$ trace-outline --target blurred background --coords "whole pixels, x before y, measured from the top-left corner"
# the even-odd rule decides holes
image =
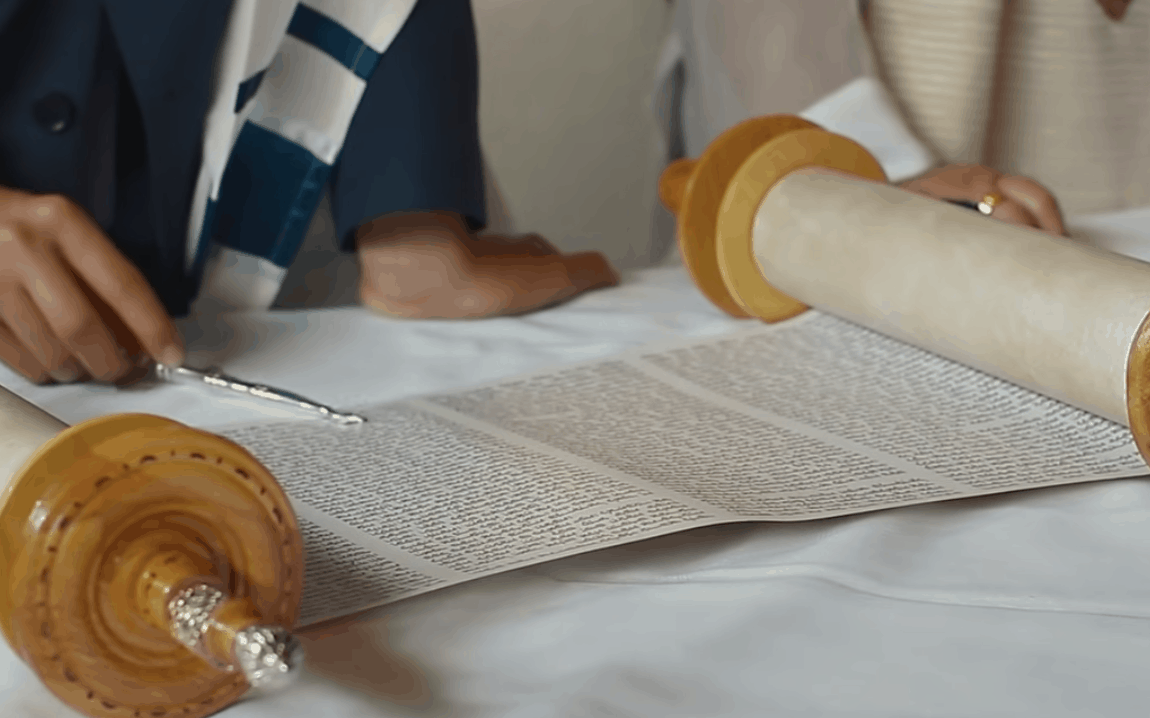
[[[536,231],[565,250],[595,249],[604,252],[617,267],[628,268],[650,262],[650,235],[660,157],[652,103],[657,57],[670,21],[669,3],[652,0],[473,0],[480,51],[480,115],[482,139],[487,159],[516,231]]]

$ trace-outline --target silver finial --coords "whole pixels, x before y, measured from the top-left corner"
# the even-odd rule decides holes
[[[304,651],[297,638],[280,626],[253,625],[236,633],[233,646],[234,658],[252,688],[260,692],[273,692],[287,687],[297,678],[304,664]],[[169,601],[170,631],[181,643],[198,653],[203,649],[202,640],[209,627],[216,625],[213,613],[224,600],[224,593],[206,584],[199,584],[179,592]],[[219,665],[223,670],[234,671],[234,666]]]
[[[224,598],[224,593],[206,584],[198,584],[180,592],[170,600],[168,607],[172,634],[187,647],[194,649],[198,646],[211,621],[211,614]]]
[[[238,632],[235,641],[235,653],[237,660],[251,687],[262,692],[281,690],[291,684],[298,677],[304,661],[303,647],[298,640],[281,627],[256,625]]]

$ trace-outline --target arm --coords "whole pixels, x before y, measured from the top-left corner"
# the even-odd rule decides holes
[[[108,107],[91,99],[79,111],[79,122],[66,121],[69,111],[36,118],[36,101],[52,90],[63,90],[74,99],[95,80],[89,74],[95,67],[100,80],[119,70],[99,48],[104,37],[101,27],[87,25],[88,16],[81,12],[62,16],[31,2],[0,2],[0,46],[15,70],[0,96],[7,110],[0,133],[3,158],[0,187],[0,360],[30,380],[68,382],[89,378],[110,382],[130,378],[149,358],[169,363],[183,362],[183,348],[175,327],[145,275],[125,256],[89,212],[92,207],[64,194],[85,196],[87,173],[84,151],[94,156],[93,145],[82,142],[85,116],[97,116]],[[87,47],[94,57],[77,78],[72,65],[44,62],[43,57]],[[44,121],[61,120],[63,129],[50,132]],[[108,86],[98,82],[106,100]]]
[[[617,281],[606,260],[596,253],[563,256],[538,236],[520,240],[478,234],[486,222],[483,169],[478,128],[478,57],[470,0],[421,0],[373,73],[350,129],[332,183],[333,210],[342,248],[359,252],[361,302],[383,312],[412,317],[469,317],[530,311],[598,286],[609,286]]]

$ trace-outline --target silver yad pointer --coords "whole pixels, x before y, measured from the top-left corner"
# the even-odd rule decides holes
[[[345,425],[366,423],[366,418],[355,414],[340,412],[291,392],[259,384],[251,383],[228,375],[213,367],[201,370],[184,367],[169,367],[157,362],[153,368],[154,375],[161,380],[173,383],[196,384],[206,385],[247,394],[262,399],[291,405],[309,412],[316,413],[338,424]]]

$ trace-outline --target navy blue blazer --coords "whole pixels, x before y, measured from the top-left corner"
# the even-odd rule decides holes
[[[0,112],[0,185],[36,192],[65,193],[90,210],[120,249],[141,269],[174,317],[185,314],[200,279],[184,272],[185,245],[192,194],[197,174],[214,57],[226,24],[232,0],[0,0]],[[470,0],[419,0],[398,36],[383,55],[369,81],[329,183],[335,222],[343,248],[351,250],[355,227],[384,213],[438,209],[459,212],[477,228],[485,223],[484,185],[478,131],[478,60]],[[116,87],[112,97],[96,88]]]

